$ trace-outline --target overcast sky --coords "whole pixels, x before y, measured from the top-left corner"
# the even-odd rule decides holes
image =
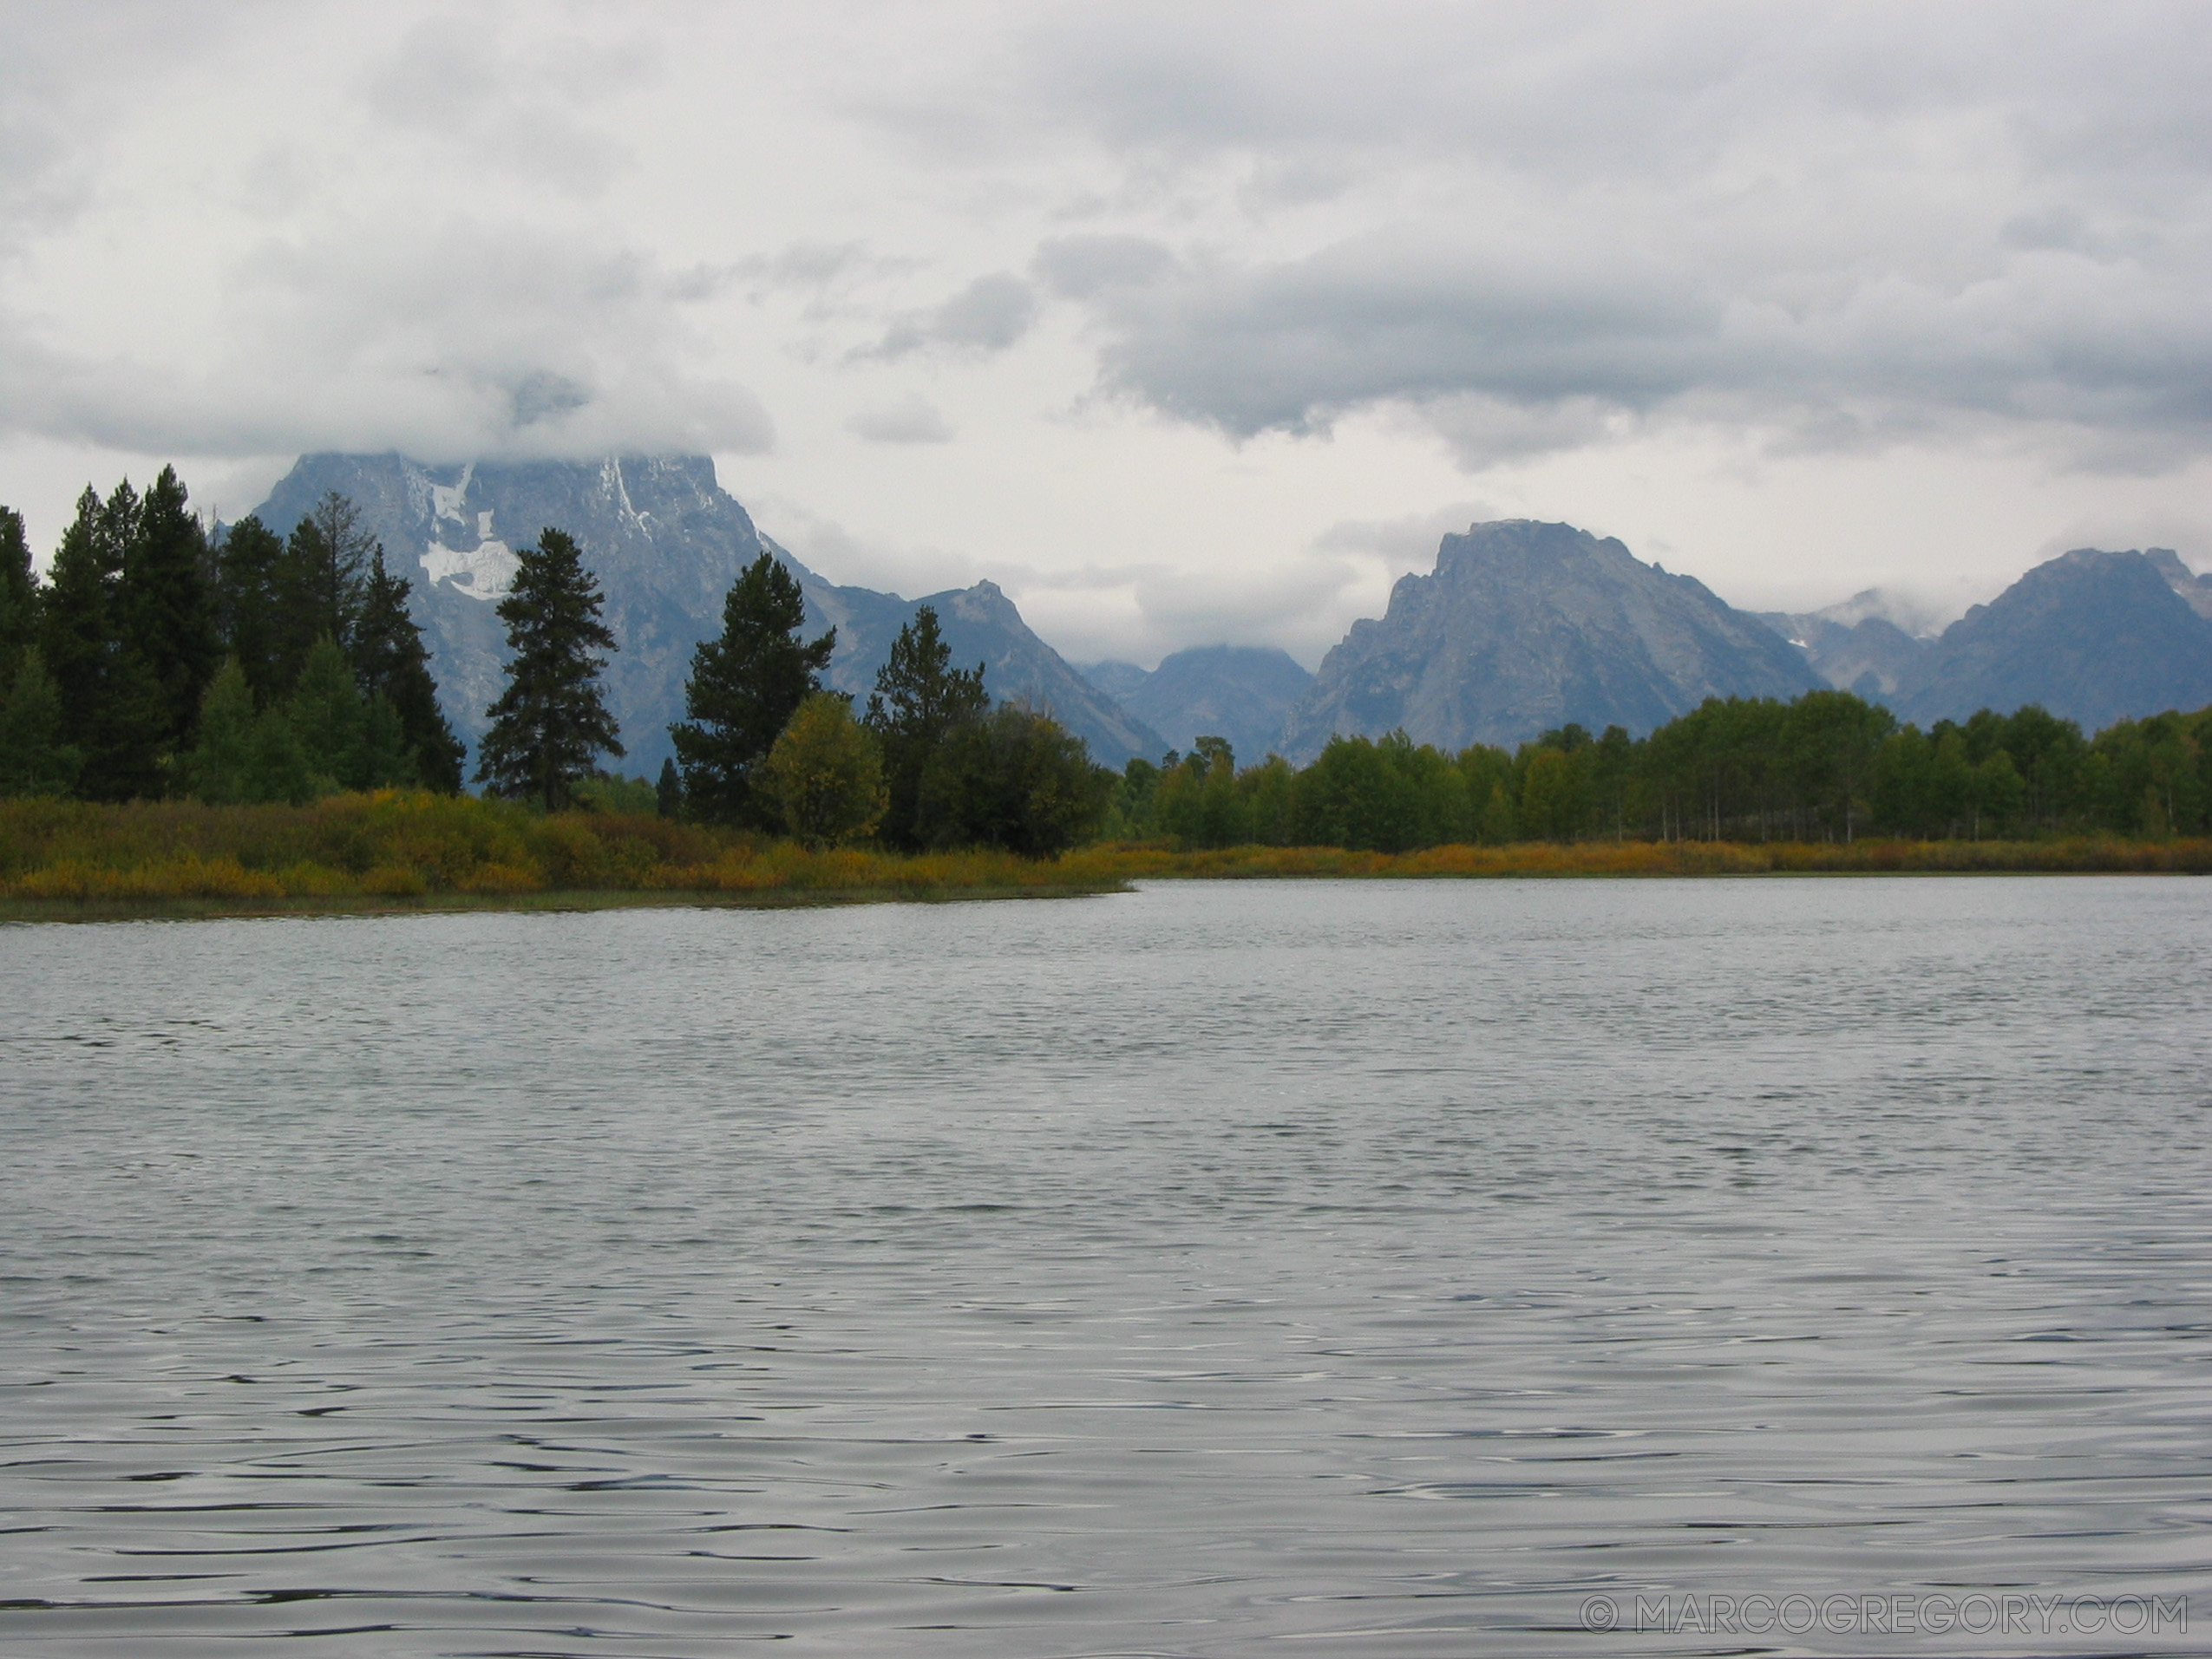
[[[401,449],[427,459],[706,450],[764,528],[831,578],[915,593],[992,576],[1067,656],[1135,658],[1220,639],[1282,644],[1311,663],[1451,529],[1482,517],[1560,518],[1612,535],[1745,606],[1812,608],[1880,584],[1951,615],[2065,546],[2163,544],[2212,566],[2212,11],[2201,4],[1496,5],[1091,3],[461,5],[95,3],[0,3],[0,499],[26,512],[43,557],[81,487],[176,461],[202,507],[243,512],[302,449]]]

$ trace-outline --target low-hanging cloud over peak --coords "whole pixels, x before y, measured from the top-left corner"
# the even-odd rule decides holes
[[[1174,254],[1159,242],[1057,240],[1041,249],[1037,266],[1059,295],[1083,309],[1097,336],[1103,388],[1171,415],[1246,438],[1270,430],[1318,433],[1352,412],[1392,403],[1421,411],[1470,468],[1552,447],[1573,447],[1668,416],[1764,429],[1790,447],[1847,446],[2007,425],[2054,433],[2087,457],[2096,443],[2161,460],[2196,452],[2212,434],[2212,322],[2195,298],[2204,286],[2183,270],[2048,245],[2005,245],[1973,273],[1875,267],[1809,279],[1783,255],[1727,270],[1689,247],[1666,258],[1562,230],[1538,243],[1515,243],[1399,228],[1341,239],[1303,257],[1267,261]]]

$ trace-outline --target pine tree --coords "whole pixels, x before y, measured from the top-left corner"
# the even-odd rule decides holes
[[[623,755],[616,722],[605,708],[599,677],[605,659],[596,653],[618,649],[614,637],[600,620],[602,599],[598,582],[584,567],[573,539],[558,529],[546,527],[536,547],[520,550],[513,587],[496,609],[508,632],[507,688],[488,712],[491,722],[481,744],[477,777],[500,794],[537,798],[549,812],[566,804],[573,782],[589,774],[599,753]]]
[[[314,645],[285,709],[311,775],[317,780],[318,794],[364,786],[362,748],[366,712],[350,667],[337,643],[326,635]]]
[[[656,811],[663,818],[674,819],[683,815],[683,794],[681,777],[673,758],[664,759],[656,786]]]
[[[116,800],[157,796],[164,790],[161,744],[166,722],[160,687],[126,637],[121,578],[125,551],[137,530],[138,499],[126,481],[104,503],[88,486],[58,550],[40,601],[38,636],[45,666],[61,693],[64,741],[84,757],[76,792],[88,799]]]
[[[923,844],[917,817],[922,777],[935,750],[955,728],[979,719],[989,708],[981,662],[973,671],[952,669],[934,608],[924,604],[896,637],[867,705],[864,722],[878,740],[884,755],[888,804],[882,821],[882,838],[896,846],[913,847]]]
[[[269,707],[291,689],[280,677],[285,624],[280,581],[285,544],[257,517],[250,515],[229,528],[215,554],[218,622],[220,631],[260,707]]]
[[[711,821],[771,827],[777,813],[773,802],[754,799],[754,774],[801,703],[821,689],[820,677],[834,649],[835,629],[808,644],[797,638],[804,620],[804,598],[796,579],[769,553],[762,552],[738,578],[726,596],[723,634],[697,647],[685,690],[687,720],[670,728],[682,770],[684,800],[692,815]]]
[[[461,787],[465,749],[442,711],[429,667],[429,655],[407,606],[410,583],[389,572],[381,547],[376,548],[363,589],[351,658],[362,689],[373,705],[382,698],[397,717],[399,749],[410,760],[416,781],[441,794],[458,794]]]
[[[198,728],[198,742],[184,759],[183,777],[193,797],[211,804],[231,804],[248,799],[245,781],[252,758],[256,716],[254,696],[240,662],[234,656],[225,661],[203,698]]]
[[[161,711],[160,742],[171,749],[182,748],[196,723],[200,703],[222,659],[213,596],[206,579],[208,556],[203,528],[188,509],[187,491],[172,467],[165,467],[141,500],[121,556],[122,622],[124,637],[156,683]]]
[[[0,506],[0,684],[14,672],[19,656],[36,639],[37,591],[22,514]]]
[[[34,643],[23,648],[9,695],[0,708],[0,796],[63,795],[74,787],[82,767],[82,752],[63,741],[62,699],[57,684],[45,670],[41,650]]]

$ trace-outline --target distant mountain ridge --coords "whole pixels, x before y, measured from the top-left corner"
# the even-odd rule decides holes
[[[1415,741],[1455,749],[1476,741],[1509,746],[1572,722],[1596,730],[1613,722],[1645,733],[1715,696],[1793,696],[1823,683],[1801,653],[1758,619],[1729,607],[1698,581],[1636,560],[1622,544],[1563,524],[1508,520],[1472,526],[1465,534],[1443,537],[1433,575],[1407,575],[1396,585],[1384,618],[1357,621],[1286,720],[1282,745],[1287,759],[1309,760],[1333,734],[1377,734],[1402,726]]]
[[[610,702],[624,732],[625,771],[651,774],[667,754],[693,648],[719,630],[723,599],[739,570],[766,550],[800,580],[811,631],[838,628],[828,683],[864,701],[898,631],[924,602],[936,606],[956,663],[984,663],[991,692],[1051,711],[1111,767],[1218,732],[1247,763],[1273,749],[1303,763],[1335,733],[1377,735],[1396,728],[1449,749],[1479,741],[1511,745],[1568,722],[1648,731],[1712,696],[1793,696],[1826,683],[1855,691],[1921,723],[2036,702],[2091,730],[2124,718],[2212,703],[2212,578],[2195,576],[2171,550],[2077,550],[2043,564],[1933,639],[1918,638],[1892,621],[1887,597],[1872,590],[1820,612],[1751,614],[1731,609],[1696,580],[1637,560],[1622,544],[1561,524],[1502,520],[1442,539],[1435,572],[1399,580],[1383,618],[1357,621],[1314,676],[1272,648],[1209,646],[1175,653],[1153,671],[1109,662],[1079,673],[1030,630],[1011,601],[989,581],[915,599],[828,581],[762,533],[703,456],[434,467],[391,454],[304,455],[258,511],[281,534],[333,488],[352,499],[412,594],[448,718],[473,747],[503,683],[504,632],[493,609],[513,576],[515,552],[552,524],[576,536],[606,594],[606,617],[621,645],[606,671]]]
[[[1984,706],[2003,714],[2033,702],[2090,730],[2170,709],[2191,709],[2212,703],[2212,585],[2193,576],[2170,550],[2113,552],[2077,549],[2032,569],[1991,603],[1973,607],[1939,637],[1889,702],[1901,716],[1925,724],[1941,718],[1964,719]]]
[[[1751,612],[1804,652],[1815,672],[1832,685],[1877,702],[1891,696],[1921,669],[1930,642],[1910,632],[1869,604],[1878,597],[1869,590],[1838,605],[1812,613]]]
[[[1761,618],[1803,652],[1810,666],[1830,683],[1888,705],[1901,716],[1924,725],[1946,718],[1963,720],[1985,706],[2004,714],[2034,702],[2092,731],[2119,720],[2212,703],[2212,579],[2193,574],[2171,549],[2117,552],[2084,548],[2068,552],[2030,570],[1993,600],[1976,606],[1934,638],[1914,638],[1875,609],[1871,591],[1819,613],[1759,613]]]
[[[718,485],[710,457],[611,457],[599,461],[426,465],[397,454],[304,455],[256,512],[272,528],[285,532],[330,489],[349,496],[363,511],[364,527],[383,543],[391,569],[414,584],[409,605],[429,645],[446,714],[473,749],[503,682],[504,630],[494,611],[514,572],[515,553],[551,525],[573,535],[604,589],[606,620],[620,644],[606,668],[607,695],[627,752],[620,767],[651,776],[671,752],[666,726],[683,716],[683,689],[695,645],[719,632],[723,599],[738,571],[768,550],[801,581],[811,632],[839,628],[828,683],[864,699],[899,630],[923,602],[937,606],[956,662],[986,663],[986,685],[997,699],[1018,698],[1055,714],[1109,766],[1164,747],[1161,739],[1082,677],[1025,625],[1014,604],[991,582],[916,599],[829,583],[760,532],[743,507]]]
[[[1229,741],[1240,764],[1258,761],[1279,746],[1284,717],[1312,682],[1313,675],[1286,653],[1276,648],[1221,644],[1190,648],[1171,654],[1149,673],[1132,663],[1112,662],[1092,664],[1081,670],[1090,681],[1161,734],[1177,749],[1188,752],[1200,735],[1219,735]]]

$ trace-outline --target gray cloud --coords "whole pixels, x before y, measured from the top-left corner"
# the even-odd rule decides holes
[[[1197,7],[1138,0],[1109,10],[1067,5],[1031,14],[1004,52],[968,62],[927,100],[911,91],[880,119],[962,158],[1048,150],[1106,161],[1122,182],[1070,199],[1067,217],[1100,223],[1041,243],[1031,270],[1044,289],[1083,308],[1095,329],[1103,389],[1231,435],[1323,430],[1351,411],[1391,405],[1419,409],[1465,465],[1478,467],[1689,419],[1753,428],[1785,450],[2003,438],[2041,445],[2070,465],[2161,468],[2204,448],[2212,340],[2189,298],[2212,284],[2207,180],[2212,157],[2212,33],[2200,9],[2169,1],[2094,15],[2047,0],[1989,14],[1889,3],[1782,10],[1724,0],[1695,11],[1592,3],[1502,9],[1436,3]]]
[[[618,134],[592,125],[589,113],[606,98],[655,79],[661,64],[661,49],[650,36],[625,28],[603,35],[580,17],[560,33],[517,37],[500,11],[478,10],[427,17],[407,30],[384,56],[364,69],[361,84],[370,112],[389,130],[404,131],[467,157],[472,165],[577,194],[599,194],[635,161],[631,149]]]
[[[2212,323],[2195,299],[2212,273],[2191,258],[2161,269],[2039,245],[2004,249],[1970,280],[1879,268],[1805,285],[1785,268],[1723,270],[1685,251],[1672,261],[1593,246],[1570,232],[1536,247],[1451,244],[1401,232],[1350,238],[1304,258],[1255,265],[1197,258],[1141,266],[1126,249],[1109,279],[1094,258],[1055,286],[1079,296],[1100,333],[1103,385],[1162,411],[1242,437],[1273,429],[1312,433],[1359,408],[1393,403],[1420,408],[1469,466],[1598,441],[1660,415],[1765,428],[1793,447],[1843,447],[2005,424],[2056,430],[2086,465],[2168,465],[2212,437]],[[1057,272],[1072,263],[1063,244],[1040,255],[1040,267]]]
[[[939,443],[950,441],[956,434],[943,411],[918,395],[911,395],[890,404],[855,414],[847,422],[848,430],[872,442],[896,444]]]
[[[462,221],[400,227],[379,220],[316,239],[253,248],[230,276],[209,367],[200,370],[55,347],[0,312],[0,428],[139,453],[246,456],[288,450],[402,448],[428,459],[602,454],[618,449],[762,451],[772,442],[773,427],[757,399],[742,386],[689,373],[681,299],[689,281],[627,250],[593,250],[546,232]]]
[[[939,306],[926,311],[910,313],[895,321],[876,344],[859,356],[893,360],[930,348],[985,354],[1004,350],[1018,342],[1031,326],[1037,312],[1037,297],[1029,282],[1011,273],[998,272],[978,278]]]

